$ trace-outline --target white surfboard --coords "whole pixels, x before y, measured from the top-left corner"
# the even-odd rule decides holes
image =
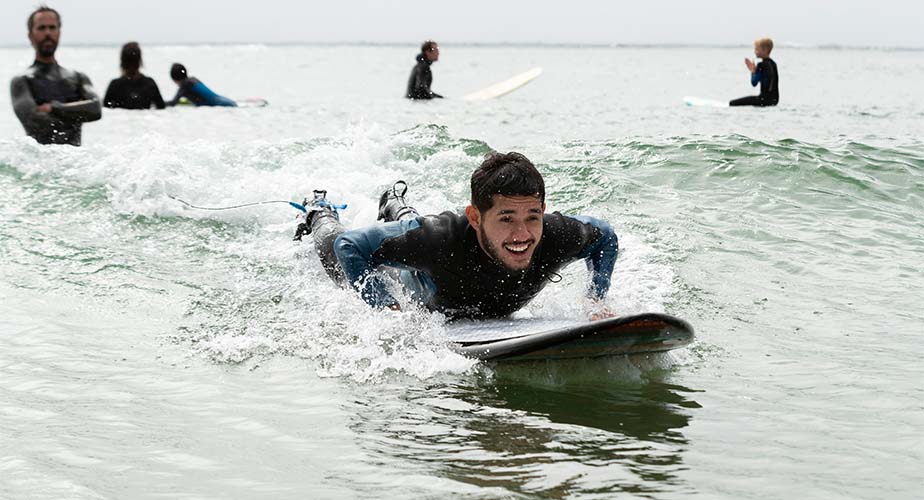
[[[526,72],[522,73],[478,91],[466,95],[462,98],[467,101],[479,101],[491,99],[499,97],[509,93],[525,85],[539,76],[542,72],[542,68],[536,67]]]
[[[721,101],[706,99],[691,96],[687,96],[683,98],[684,103],[688,106],[718,107],[728,107],[729,103],[726,101]]]

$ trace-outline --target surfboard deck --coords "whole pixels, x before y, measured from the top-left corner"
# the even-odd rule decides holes
[[[527,84],[539,76],[542,72],[542,68],[536,67],[526,72],[519,74],[478,91],[466,95],[462,98],[467,101],[481,101],[500,97],[509,93]]]
[[[711,107],[729,107],[729,103],[726,101],[722,101],[707,99],[696,97],[691,96],[687,96],[683,98],[684,103],[688,106]]]
[[[524,361],[581,358],[667,351],[686,346],[694,340],[693,326],[683,320],[666,314],[647,313],[587,322],[531,320],[462,321],[450,325],[448,335],[456,351],[465,356],[481,360],[508,361]]]
[[[267,100],[262,98],[246,98],[244,99],[236,100],[238,107],[264,107],[269,104]]]
[[[252,107],[264,107],[269,104],[267,100],[262,98],[246,98],[244,99],[235,100],[237,107],[251,108]],[[177,104],[185,106],[193,106],[192,102],[185,98],[181,98]]]

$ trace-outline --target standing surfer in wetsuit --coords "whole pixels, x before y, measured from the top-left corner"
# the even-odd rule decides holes
[[[540,173],[526,157],[518,153],[492,153],[471,176],[471,203],[462,214],[447,211],[437,215],[421,216],[404,202],[405,185],[399,182],[392,191],[386,191],[381,198],[379,216],[386,223],[346,232],[333,209],[316,191],[316,200],[296,234],[296,239],[311,233],[324,269],[337,282],[349,284],[372,306],[400,309],[398,301],[388,292],[383,277],[374,270],[381,265],[399,269],[398,279],[414,300],[451,318],[498,318],[508,316],[526,305],[548,284],[560,281],[559,270],[574,261],[584,260],[592,275],[588,293],[593,319],[613,316],[600,302],[607,293],[618,250],[617,236],[608,224],[596,218],[545,213],[544,182]]]
[[[54,58],[60,37],[61,18],[56,10],[43,6],[35,10],[29,17],[27,23],[28,37],[35,50],[35,62],[22,74],[13,78],[11,82],[11,99],[15,114],[21,122],[27,134],[42,144],[68,144],[77,146],[81,144],[82,123],[101,119],[101,104],[88,77],[82,73],[61,67]]]
[[[436,93],[431,90],[432,80],[432,74],[430,66],[439,59],[439,48],[437,42],[430,40],[426,40],[421,47],[421,53],[416,56],[417,63],[412,70],[408,83],[405,97],[417,100],[426,100],[436,98],[442,98],[443,96]]]
[[[107,108],[142,109],[149,109],[153,106],[159,109],[165,109],[165,104],[156,82],[151,78],[142,74],[140,70],[142,63],[141,49],[137,42],[128,42],[122,48],[120,65],[123,72],[122,76],[111,81],[104,96],[103,103]]]
[[[751,74],[751,82],[752,86],[760,85],[760,94],[756,96],[748,96],[733,100],[729,102],[729,106],[757,106],[761,107],[777,105],[779,100],[779,77],[776,63],[769,56],[774,44],[770,38],[762,38],[754,41],[755,56],[763,60],[756,64],[751,60],[745,57],[745,63]]]
[[[165,104],[169,106],[174,106],[179,103],[181,98],[185,98],[196,106],[213,106],[234,107],[238,106],[236,102],[226,97],[217,94],[196,78],[192,77],[188,77],[186,68],[182,64],[174,63],[171,68],[170,73],[171,78],[179,87],[177,93],[173,99]]]

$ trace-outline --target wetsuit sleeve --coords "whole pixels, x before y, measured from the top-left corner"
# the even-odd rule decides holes
[[[37,105],[25,77],[20,76],[12,79],[11,84],[11,99],[15,114],[23,124],[28,128],[33,128],[39,125],[45,125],[50,124],[56,121],[53,116],[47,113],[41,113],[37,111]]]
[[[166,105],[160,92],[159,88],[154,80],[149,78],[150,85],[151,91],[151,95],[152,101],[157,109],[164,109]]]
[[[757,64],[754,72],[751,76],[751,82],[752,86],[757,86],[761,81],[764,77],[767,69],[766,67],[767,65],[762,61]]]
[[[618,253],[618,238],[610,225],[603,221],[592,217],[582,216],[577,216],[573,218],[596,229],[598,236],[587,243],[578,255],[578,258],[584,259],[589,270],[592,274],[591,278],[590,293],[594,298],[601,299],[605,296],[610,287],[612,274]]]
[[[108,108],[114,108],[113,103],[113,97],[114,99],[113,93],[114,87],[116,83],[116,80],[112,80],[108,86],[105,94],[103,100],[103,105]]]
[[[78,90],[83,100],[67,103],[61,103],[56,101],[52,101],[52,113],[59,117],[69,120],[83,122],[92,122],[100,119],[102,115],[100,100],[93,87],[88,77],[82,73],[78,73],[79,84],[78,85]]]
[[[187,80],[180,83],[178,87],[177,91],[173,99],[165,103],[166,106],[176,106],[179,102],[181,98],[188,97],[191,85],[188,84],[188,80]]]
[[[338,236],[334,244],[334,251],[349,284],[359,292],[363,300],[374,307],[387,307],[397,304],[396,300],[389,294],[383,281],[374,271],[378,266],[387,265],[400,268],[411,269],[412,267],[399,261],[397,257],[393,259],[379,251],[385,241],[401,236],[410,231],[420,228],[419,219],[389,222],[361,229],[346,232]]]

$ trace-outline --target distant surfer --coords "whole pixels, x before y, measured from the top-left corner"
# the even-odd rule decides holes
[[[99,99],[88,77],[82,73],[61,67],[54,57],[60,38],[61,18],[57,11],[46,6],[40,6],[29,17],[27,23],[28,37],[35,51],[35,62],[22,74],[13,78],[11,82],[11,99],[15,114],[21,122],[27,134],[42,144],[69,144],[78,147],[81,143],[82,123],[95,121],[101,119],[101,107]]]
[[[165,103],[155,81],[151,78],[141,73],[140,69],[143,64],[140,46],[137,42],[129,42],[122,46],[120,58],[120,66],[123,72],[122,76],[111,81],[104,96],[103,105],[109,108],[119,108],[139,110],[154,107],[161,109],[165,109]]]
[[[751,74],[751,82],[752,86],[760,85],[760,94],[756,96],[748,96],[733,100],[729,102],[729,106],[757,106],[761,107],[777,105],[779,100],[779,77],[776,63],[769,57],[773,47],[773,41],[769,38],[760,38],[754,42],[755,56],[763,60],[757,64],[752,60],[745,57],[745,63]]]
[[[546,213],[544,180],[533,164],[520,153],[490,154],[471,177],[471,203],[462,214],[447,211],[437,215],[421,216],[403,200],[407,185],[399,184],[382,194],[378,216],[386,223],[345,232],[336,212],[324,198],[324,192],[316,192],[316,199],[296,234],[296,239],[311,233],[324,269],[336,282],[349,284],[372,306],[400,309],[399,303],[389,292],[382,276],[374,271],[381,265],[399,269],[398,280],[416,301],[451,318],[499,318],[508,316],[526,305],[548,284],[560,281],[559,270],[575,261],[584,260],[591,273],[588,295],[594,320],[613,315],[600,303],[607,293],[618,250],[617,236],[607,223],[591,217]]]
[[[417,62],[410,75],[408,83],[405,97],[417,100],[426,100],[436,98],[443,98],[443,96],[436,93],[431,90],[432,80],[433,78],[430,66],[439,59],[439,48],[437,43],[431,40],[427,40],[422,44],[420,53],[416,57]]]
[[[171,67],[170,74],[171,78],[179,87],[175,97],[165,105],[169,106],[174,106],[178,104],[183,97],[196,106],[213,106],[236,107],[238,103],[228,98],[220,95],[216,93],[196,78],[188,76],[185,66],[179,63],[174,63]]]

